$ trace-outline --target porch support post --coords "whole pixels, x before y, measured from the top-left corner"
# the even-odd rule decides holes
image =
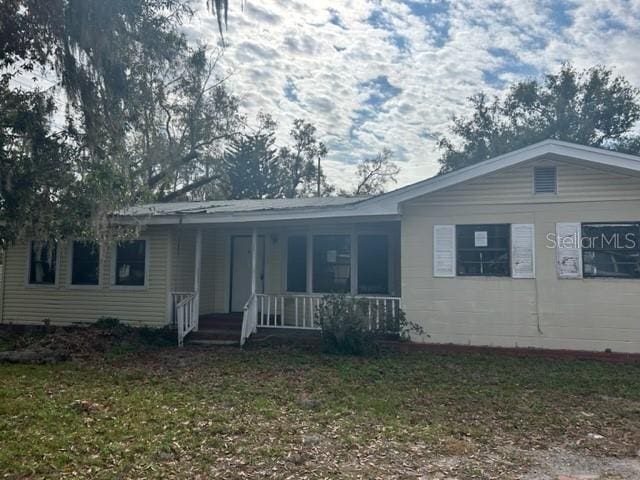
[[[194,291],[195,297],[194,308],[195,324],[194,331],[198,331],[199,317],[199,306],[200,300],[199,295],[201,279],[202,241],[202,229],[198,228],[195,241],[195,258],[194,281]]]
[[[257,230],[254,226],[252,233],[251,259],[251,294],[254,295],[256,294],[256,287],[257,287],[256,283],[257,261]]]

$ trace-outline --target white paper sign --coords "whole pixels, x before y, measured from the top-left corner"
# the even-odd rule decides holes
[[[581,223],[556,223],[556,257],[557,273],[560,278],[582,278],[582,260],[580,240],[580,233]]]
[[[328,250],[327,253],[327,263],[336,263],[337,259],[337,251],[335,250]]]
[[[535,253],[534,228],[534,224],[511,224],[511,251],[512,273],[512,278],[535,278]]]
[[[477,247],[487,247],[488,245],[488,232],[486,231],[475,231],[474,234],[474,246]]]
[[[433,273],[434,277],[455,277],[455,225],[434,225],[433,252]]]

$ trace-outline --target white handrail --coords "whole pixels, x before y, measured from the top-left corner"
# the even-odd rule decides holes
[[[178,346],[182,347],[184,343],[184,338],[192,331],[198,327],[198,314],[197,310],[198,298],[198,293],[188,292],[174,292],[175,310],[175,318],[178,336]]]
[[[243,311],[243,319],[241,331],[240,346],[243,346],[248,338],[257,331],[257,322],[258,302],[256,294],[252,294],[244,306]]]

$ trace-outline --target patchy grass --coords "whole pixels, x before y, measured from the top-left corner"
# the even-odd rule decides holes
[[[466,478],[517,478],[537,461],[531,452],[557,452],[599,458],[636,456],[640,441],[640,365],[466,354],[388,353],[375,358],[348,358],[281,348],[231,349],[164,348],[151,351],[52,365],[0,365],[0,478],[62,478],[212,478],[404,478],[441,473]]]

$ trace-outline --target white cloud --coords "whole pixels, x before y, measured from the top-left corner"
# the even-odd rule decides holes
[[[582,67],[605,63],[640,86],[640,1],[613,0],[576,2],[520,0],[466,0],[451,2],[446,10],[437,6],[432,22],[427,21],[433,2],[407,4],[396,0],[317,0],[313,2],[281,0],[263,1],[247,0],[242,11],[239,0],[230,2],[229,28],[225,35],[228,45],[222,61],[223,68],[234,73],[228,83],[241,98],[251,119],[260,109],[270,112],[279,123],[281,137],[286,138],[294,118],[302,117],[316,124],[320,135],[332,146],[325,168],[335,182],[344,187],[353,173],[356,160],[387,147],[397,152],[402,168],[400,185],[420,180],[435,173],[438,169],[435,137],[446,133],[452,115],[468,113],[467,97],[480,90],[499,95],[503,86],[489,82],[484,70],[492,70],[502,83],[517,80],[528,72],[491,53],[495,48],[510,52],[531,71],[543,72],[556,70],[562,61],[569,60]],[[214,44],[219,41],[215,18],[203,8],[186,30],[190,38]],[[362,85],[382,76],[401,91],[374,108],[366,103],[372,92]],[[295,85],[296,102],[285,97],[285,86]]]

